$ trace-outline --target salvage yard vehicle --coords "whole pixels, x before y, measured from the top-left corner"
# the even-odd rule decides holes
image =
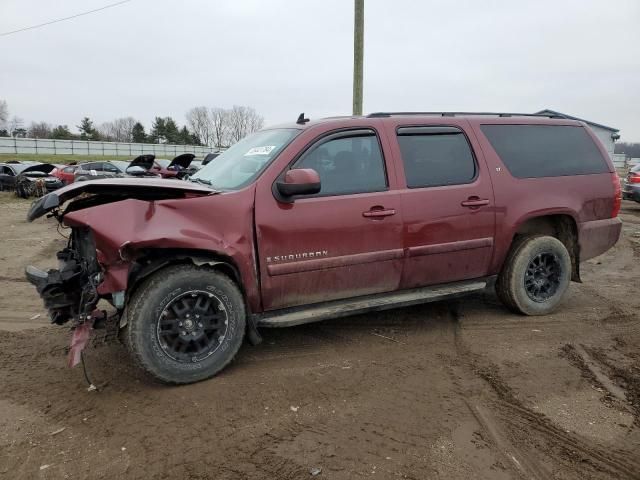
[[[52,175],[58,178],[62,181],[63,185],[67,185],[75,180],[75,171],[78,167],[78,165],[74,163],[75,164],[64,165],[58,166],[55,170],[51,172]]]
[[[130,165],[130,163],[126,161],[117,161],[95,161],[78,164],[74,170],[74,181],[83,181],[91,179],[104,178],[113,178],[125,176],[125,172]]]
[[[41,196],[46,193],[53,191],[63,186],[62,180],[50,174],[58,167],[52,164],[28,162],[30,163],[25,163],[11,162],[13,163],[0,164],[0,191],[5,190],[10,190],[15,192],[18,197],[27,198],[33,196]]]
[[[97,301],[107,299],[117,311],[122,337],[137,364],[162,382],[187,384],[213,376],[232,361],[245,337],[253,344],[261,340],[257,327],[279,327],[450,298],[492,287],[508,309],[523,315],[545,315],[557,309],[571,281],[580,281],[580,263],[610,249],[620,237],[620,183],[606,151],[592,131],[581,122],[538,115],[513,114],[409,113],[404,112],[308,121],[302,114],[295,124],[258,131],[236,144],[187,180],[121,179],[90,181],[67,186],[36,201],[28,213],[29,222],[49,213],[70,230],[69,245],[58,254],[60,268],[45,272],[29,265],[25,274],[44,300],[54,324],[72,323],[78,338],[86,338],[91,324],[103,322]]]
[[[163,178],[181,178],[187,175],[187,170],[196,155],[190,153],[186,153],[177,156],[170,161],[162,159],[156,159],[155,155],[149,154],[140,155],[132,161],[126,171],[127,174],[134,174],[138,176],[145,173],[149,175],[161,176]],[[135,167],[142,168],[144,172],[135,173],[133,169]]]
[[[625,179],[623,187],[623,198],[636,201],[636,202],[640,203],[640,164],[631,169]]]

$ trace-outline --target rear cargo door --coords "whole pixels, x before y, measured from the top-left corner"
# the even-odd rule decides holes
[[[453,119],[451,124],[435,125],[413,125],[409,123],[391,123],[387,134],[393,139],[392,148],[399,165],[398,180],[404,187],[402,195],[402,204],[404,223],[404,245],[406,252],[401,288],[410,288],[482,277],[488,274],[494,247],[495,218],[493,190],[484,160],[475,146],[474,136],[467,134],[464,120]]]
[[[380,137],[375,129],[357,129],[331,133],[310,144],[290,168],[312,168],[318,172],[321,180],[320,194],[297,197],[292,203],[280,202],[269,190],[265,196],[259,193],[256,203],[256,227],[260,261],[261,289],[264,309],[269,310],[396,290],[399,285],[403,265],[401,199],[400,192],[390,187],[390,172],[393,167],[383,149]]]

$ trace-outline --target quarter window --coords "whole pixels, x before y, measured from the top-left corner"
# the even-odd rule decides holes
[[[377,137],[373,132],[368,133],[323,140],[312,146],[296,164],[294,168],[311,168],[318,172],[321,180],[321,190],[318,196],[350,194],[382,191],[388,189],[383,157]]]
[[[548,125],[482,124],[481,129],[511,174],[517,178],[532,178],[605,173],[609,171],[608,166],[594,141],[582,126]]]
[[[398,129],[398,139],[405,171],[406,180],[408,188],[414,188],[464,184],[472,182],[476,175],[476,164],[468,142],[463,132],[454,127],[403,127]]]

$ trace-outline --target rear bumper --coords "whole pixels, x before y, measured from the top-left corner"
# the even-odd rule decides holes
[[[640,203],[640,184],[630,184],[624,183],[622,193],[623,199],[628,200],[633,200]]]
[[[602,254],[614,246],[617,242],[620,236],[622,227],[622,221],[618,218],[612,218],[601,220],[591,221],[580,224],[579,229],[580,261],[584,261]]]

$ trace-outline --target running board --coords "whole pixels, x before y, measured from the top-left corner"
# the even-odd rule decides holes
[[[476,280],[460,282],[409,290],[370,295],[348,299],[326,302],[309,306],[288,308],[253,316],[259,327],[286,327],[357,314],[431,302],[463,295],[467,293],[484,289],[489,283],[489,279]]]

